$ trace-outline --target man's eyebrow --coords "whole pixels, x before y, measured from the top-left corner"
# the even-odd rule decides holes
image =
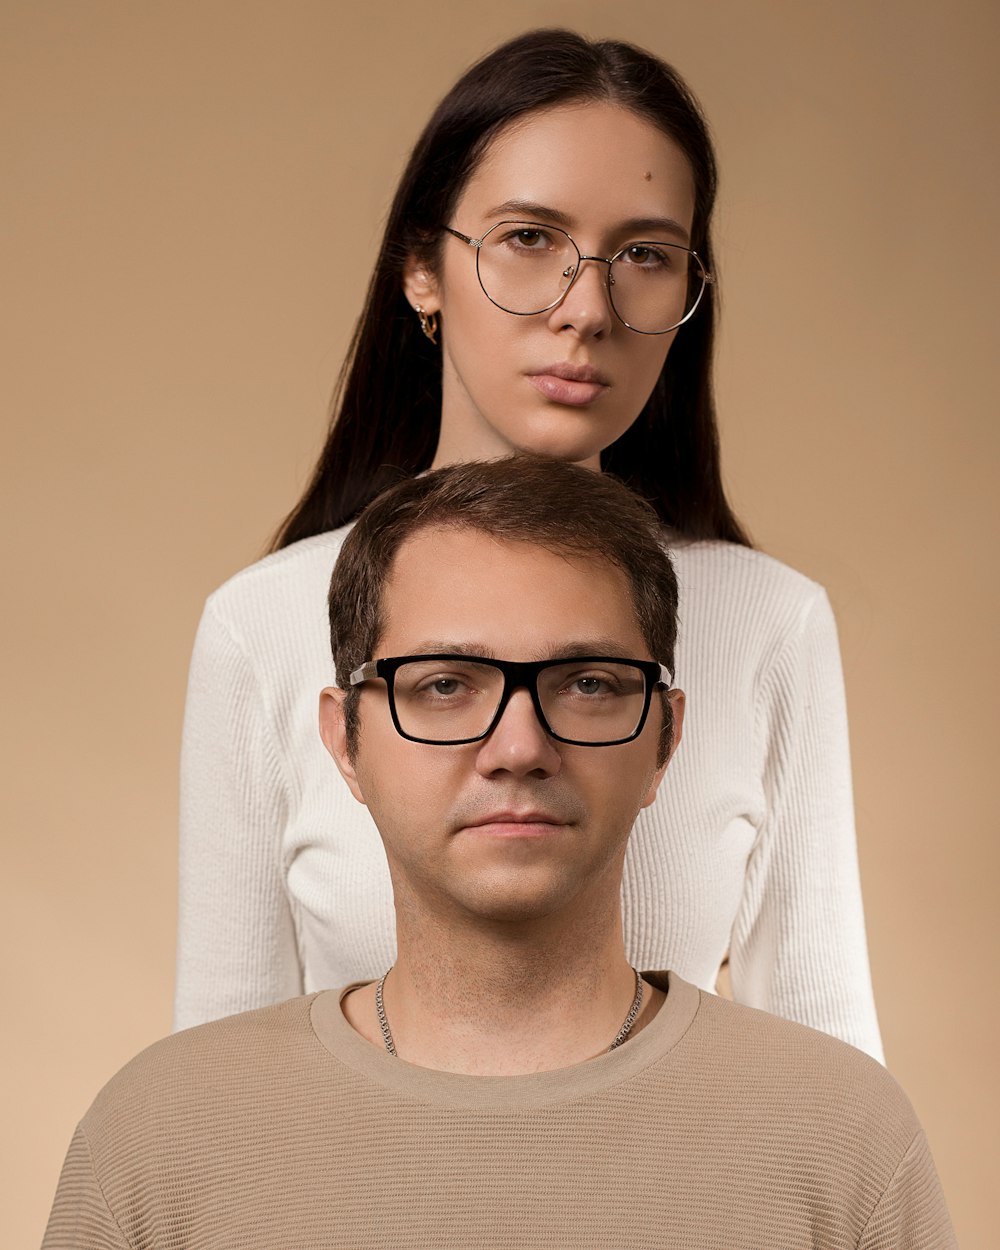
[[[632,650],[624,646],[615,639],[608,637],[598,637],[561,643],[551,648],[548,656],[539,658],[566,659],[573,659],[588,656],[601,656],[618,659],[627,659],[638,658],[633,655]]]
[[[493,219],[534,220],[559,226],[567,230],[575,228],[580,224],[571,216],[560,210],[528,200],[510,199],[487,211],[486,217]],[[615,231],[631,236],[671,234],[687,242],[690,234],[681,223],[668,216],[640,216],[623,220],[615,225]]]
[[[552,644],[546,648],[537,652],[534,658],[541,660],[575,659],[586,656],[605,656],[616,659],[626,659],[637,658],[617,640],[609,637],[594,637],[585,639],[577,639]],[[406,654],[417,656],[438,654],[477,657],[487,660],[515,658],[508,656],[498,656],[496,649],[488,644],[472,641],[458,642],[452,639],[427,639],[414,644]],[[517,659],[528,659],[524,655]]]
[[[406,653],[415,656],[441,654],[468,656],[475,656],[485,659],[497,659],[494,649],[484,643],[472,642],[467,641],[459,642],[452,639],[428,639],[412,644],[412,649]]]

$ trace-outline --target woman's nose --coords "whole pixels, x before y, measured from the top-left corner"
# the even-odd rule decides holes
[[[610,302],[608,283],[609,266],[606,260],[600,257],[584,256],[581,260],[575,277],[562,299],[549,313],[549,325],[554,330],[573,329],[582,337],[593,337],[608,333],[612,327],[614,315]]]

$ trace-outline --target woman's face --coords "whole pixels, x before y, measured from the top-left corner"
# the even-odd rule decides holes
[[[439,315],[443,374],[442,421],[435,466],[525,450],[599,468],[599,453],[617,439],[637,418],[657,379],[676,333],[640,334],[623,325],[609,305],[606,264],[585,261],[575,282],[557,307],[531,315],[511,315],[488,300],[476,276],[476,249],[446,234],[437,274],[412,260],[404,280],[409,301]],[[477,240],[499,221],[516,220],[559,226],[570,234],[582,254],[610,257],[632,240],[654,240],[688,246],[695,198],[691,170],[680,148],[653,125],[621,107],[603,102],[550,107],[512,124],[495,138],[460,198],[449,226]],[[527,236],[528,247],[541,241]]]

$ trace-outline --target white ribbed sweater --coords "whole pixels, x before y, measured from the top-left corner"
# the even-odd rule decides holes
[[[653,806],[641,812],[631,839],[622,889],[627,956],[639,968],[668,968],[703,988],[712,988],[727,950],[735,999],[829,1032],[881,1058],[868,964],[855,844],[843,685],[834,621],[823,589],[761,553],[726,543],[681,543],[672,548],[681,591],[676,681],[688,697],[683,741]],[[191,668],[182,755],[180,926],[175,1024],[184,1027],[307,992],[379,976],[394,959],[394,920],[389,876],[378,833],[366,809],[354,800],[318,739],[318,692],[333,681],[325,601],[330,574],[344,534],[344,529],[303,540],[242,571],[209,598],[198,633]]]

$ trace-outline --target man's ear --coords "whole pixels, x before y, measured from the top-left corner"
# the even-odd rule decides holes
[[[409,303],[415,308],[419,305],[427,314],[439,312],[441,304],[438,281],[426,262],[411,254],[405,262],[403,273],[403,289]]]
[[[344,706],[348,693],[338,687],[327,687],[321,691],[319,705],[319,726],[320,736],[355,798],[362,804],[366,803],[348,747]]]
[[[671,689],[666,696],[672,710],[673,720],[673,730],[671,743],[665,759],[658,768],[651,781],[650,786],[642,802],[640,807],[648,807],[654,800],[660,784],[676,749],[680,742],[682,734],[685,706],[685,693],[679,689]]]

